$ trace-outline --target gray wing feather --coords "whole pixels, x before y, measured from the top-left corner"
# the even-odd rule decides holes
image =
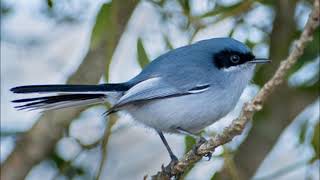
[[[193,86],[188,89],[182,89],[166,82],[161,78],[159,77],[154,77],[156,78],[151,78],[141,82],[137,84],[128,90],[118,101],[109,111],[114,111],[118,108],[125,105],[136,102],[155,99],[171,97],[199,93],[206,91],[209,87],[209,85],[205,85]],[[196,87],[197,91],[193,91]]]

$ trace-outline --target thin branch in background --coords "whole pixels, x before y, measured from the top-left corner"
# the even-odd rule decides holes
[[[247,12],[252,9],[255,2],[260,2],[264,0],[247,0],[249,1],[242,2],[237,5],[229,11],[225,9],[215,10],[209,12],[203,15],[194,17],[191,15],[187,16],[191,19],[190,21],[193,25],[195,29],[194,30],[191,34],[191,36],[189,40],[189,44],[193,43],[195,39],[195,38],[199,31],[200,31],[206,28],[211,25],[216,24],[228,18],[233,17],[237,17],[239,18],[234,18],[236,22],[237,21],[241,21],[243,17],[242,16]],[[208,24],[203,24],[205,23],[200,22],[201,18],[210,17],[214,17],[214,15],[218,17]],[[266,30],[257,27],[260,31],[266,32]],[[221,16],[217,16],[220,12],[222,14]]]
[[[152,179],[169,179],[174,176],[178,176],[184,173],[187,168],[200,160],[206,154],[215,150],[215,148],[221,145],[225,144],[229,142],[236,136],[241,134],[245,126],[252,118],[255,112],[259,111],[263,108],[263,104],[269,96],[278,86],[284,82],[285,76],[293,65],[296,63],[303,53],[307,43],[311,41],[314,33],[316,29],[319,25],[320,13],[320,4],[319,0],[314,1],[313,9],[310,15],[303,31],[299,39],[295,43],[295,45],[292,50],[288,57],[282,62],[274,75],[262,88],[257,95],[250,103],[246,103],[242,110],[240,117],[236,119],[227,127],[226,127],[222,133],[217,135],[212,138],[206,143],[203,144],[198,148],[196,153],[193,151],[188,151],[183,158],[179,160],[177,164],[173,166],[168,166],[164,168],[156,174],[152,176]]]
[[[113,126],[116,122],[118,118],[115,114],[111,114],[109,117],[108,121],[108,125],[106,129],[105,130],[101,145],[102,150],[101,154],[102,156],[99,167],[97,175],[96,180],[99,180],[101,176],[103,171],[104,163],[106,162],[107,158],[107,144],[108,144],[111,133],[112,128]]]

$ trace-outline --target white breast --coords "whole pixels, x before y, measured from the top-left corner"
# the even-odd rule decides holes
[[[162,131],[169,132],[175,132],[175,129],[178,127],[188,130],[192,132],[197,132],[218,120],[224,116],[230,111],[232,110],[238,100],[237,95],[233,96],[227,100],[223,97],[227,96],[226,91],[221,91],[218,95],[215,91],[209,91],[199,94],[188,95],[184,96],[161,99],[128,106],[126,109],[131,115],[134,119],[148,126]]]
[[[217,87],[211,87],[206,91],[201,93],[175,97],[146,101],[125,107],[124,110],[130,113],[133,118],[147,126],[166,132],[176,132],[176,128],[179,127],[192,132],[197,132],[217,121],[228,113],[234,108],[242,93],[252,76],[252,72],[246,74],[242,74],[242,76],[229,77],[234,80],[223,88],[217,89]]]

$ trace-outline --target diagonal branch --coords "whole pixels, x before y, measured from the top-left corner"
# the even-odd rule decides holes
[[[199,161],[206,154],[215,150],[215,148],[219,146],[229,142],[236,136],[241,134],[245,126],[252,118],[255,112],[260,111],[262,108],[264,103],[272,92],[282,83],[284,82],[285,76],[288,72],[291,67],[296,63],[303,53],[305,48],[306,44],[312,40],[313,34],[319,25],[320,21],[320,4],[319,0],[315,0],[313,9],[310,15],[303,31],[299,39],[295,43],[295,45],[292,50],[288,57],[282,62],[274,75],[262,88],[259,92],[257,96],[249,103],[245,104],[242,110],[240,117],[236,119],[227,127],[226,127],[222,133],[217,135],[212,138],[206,143],[203,144],[198,148],[196,153],[192,150],[186,153],[182,159],[180,159],[178,163],[173,166],[168,166],[159,171],[156,175],[152,176],[152,179],[169,179],[173,176],[178,176],[182,174],[189,166]]]

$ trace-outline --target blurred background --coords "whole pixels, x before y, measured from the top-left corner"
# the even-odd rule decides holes
[[[294,41],[302,31],[312,7],[313,1],[309,0],[125,0],[118,1],[62,0],[1,0],[1,144],[0,149],[1,179],[25,179],[29,180],[54,179],[64,180],[69,179],[83,180],[98,179],[141,179],[158,171],[162,164],[166,164],[170,161],[165,148],[157,134],[132,120],[128,114],[118,114],[106,119],[102,115],[109,105],[77,108],[41,113],[37,112],[16,111],[10,101],[21,96],[9,92],[9,88],[20,85],[68,83],[75,84],[95,84],[103,82],[123,82],[133,77],[150,61],[169,50],[204,39],[229,36],[247,44],[257,57],[270,57],[272,64],[259,67],[252,83],[247,87],[235,109],[226,117],[203,131],[203,135],[210,136],[220,132],[238,115],[244,102],[249,101],[259,90],[262,85],[273,75],[279,64],[288,54]],[[319,149],[320,138],[319,111],[319,69],[320,65],[319,46],[320,34],[319,26],[314,35],[313,41],[309,43],[303,55],[287,77],[286,82],[270,96],[263,110],[255,115],[243,134],[227,144],[218,148],[209,162],[205,158],[187,171],[183,178],[189,180],[251,179],[258,180],[284,180],[319,179],[320,154]],[[180,135],[166,135],[175,153],[180,157],[194,145],[193,138]]]

